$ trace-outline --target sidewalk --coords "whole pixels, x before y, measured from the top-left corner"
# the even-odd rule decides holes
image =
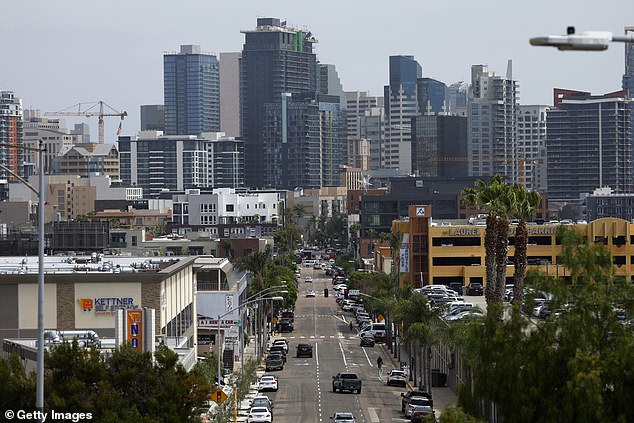
[[[458,396],[448,387],[432,387],[431,391],[434,404],[434,408],[436,412],[436,416],[438,417],[444,408],[448,405],[457,405],[458,401]],[[380,345],[383,355],[389,359],[394,369],[398,369],[400,366],[397,360],[389,350],[385,343]],[[410,361],[407,349],[402,346],[401,349],[401,361],[408,362]],[[413,382],[408,382],[408,389],[412,390],[416,390],[420,387],[412,385]]]

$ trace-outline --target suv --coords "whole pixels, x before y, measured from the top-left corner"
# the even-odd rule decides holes
[[[470,283],[467,287],[467,295],[474,296],[479,296],[483,295],[483,287],[481,283]]]
[[[304,357],[312,358],[313,354],[313,349],[311,345],[305,343],[301,343],[297,345],[297,351],[296,356],[297,358]]]
[[[405,372],[401,370],[391,370],[387,377],[387,384],[388,386],[395,385],[399,385],[404,387],[407,386],[407,376]]]
[[[281,354],[271,354],[266,358],[265,365],[265,371],[283,370],[284,366],[284,362],[282,357]]]
[[[335,423],[355,423],[355,419],[352,413],[346,412],[337,412],[332,416],[329,418]]]

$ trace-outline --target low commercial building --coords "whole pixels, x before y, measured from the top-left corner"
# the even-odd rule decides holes
[[[485,284],[486,280],[484,236],[486,228],[485,223],[469,224],[467,220],[432,220],[432,207],[428,205],[411,205],[408,210],[408,219],[393,222],[392,231],[400,230],[403,235],[399,253],[399,272],[401,285],[408,283],[415,287],[431,284],[447,284],[457,282],[466,285],[475,282]],[[556,233],[560,225],[571,225],[591,242],[605,245],[612,252],[616,275],[624,276],[631,281],[634,274],[634,224],[618,218],[604,218],[585,223],[573,223],[569,221],[548,222],[540,225],[530,222],[528,226],[528,240],[527,255],[529,268],[538,268],[549,275],[557,277],[568,277],[570,271],[556,261],[563,250]],[[516,225],[509,226],[509,241],[507,277],[511,284],[514,272],[513,262]],[[375,268],[380,269],[384,267],[385,258],[377,247],[375,255]]]

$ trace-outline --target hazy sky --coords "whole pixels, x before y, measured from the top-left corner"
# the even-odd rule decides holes
[[[552,104],[552,89],[556,87],[577,89],[600,94],[620,89],[624,65],[624,45],[614,42],[606,52],[560,52],[553,48],[529,46],[528,39],[534,36],[564,33],[567,25],[575,25],[578,31],[598,30],[622,33],[625,26],[634,26],[634,0],[456,0],[322,1],[202,0],[110,0],[101,2],[90,0],[3,0],[0,10],[2,16],[0,52],[0,90],[10,90],[23,100],[23,107],[55,112],[81,102],[103,101],[130,114],[123,124],[123,134],[135,134],[139,127],[139,105],[163,103],[162,53],[178,51],[181,44],[199,44],[204,51],[213,53],[241,51],[244,40],[243,29],[255,29],[256,17],[277,17],[287,20],[289,26],[308,29],[317,37],[316,54],[321,63],[335,64],[345,91],[360,90],[381,96],[388,77],[388,55],[413,55],[423,68],[423,75],[449,83],[470,79],[470,67],[474,64],[487,64],[490,71],[504,76],[508,59],[513,59],[513,77],[520,82],[520,104]],[[114,141],[118,120],[111,117],[106,123],[106,142]],[[96,117],[77,120],[90,124],[96,142]]]

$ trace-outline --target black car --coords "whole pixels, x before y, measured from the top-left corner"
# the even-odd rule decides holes
[[[374,336],[373,336],[369,334],[361,337],[360,344],[361,347],[374,347],[375,343],[375,341]]]
[[[431,393],[429,393],[425,391],[409,391],[406,393],[401,393],[402,401],[402,412],[405,412],[405,408],[408,402],[411,397],[423,397],[429,399],[429,406],[433,408],[433,402]]]
[[[297,351],[296,356],[297,358],[304,357],[312,358],[313,354],[313,347],[308,344],[302,343],[297,345]]]
[[[459,295],[463,295],[463,286],[461,282],[453,282],[449,283],[449,288],[454,291]]]
[[[281,333],[286,333],[291,332],[295,329],[291,320],[286,318],[282,318],[278,323],[278,331]]]
[[[467,295],[474,296],[479,296],[483,295],[483,287],[481,283],[470,283],[467,287],[466,292],[467,290]]]
[[[282,356],[284,362],[286,362],[286,350],[281,346],[274,346],[269,349],[269,355],[278,354]]]

